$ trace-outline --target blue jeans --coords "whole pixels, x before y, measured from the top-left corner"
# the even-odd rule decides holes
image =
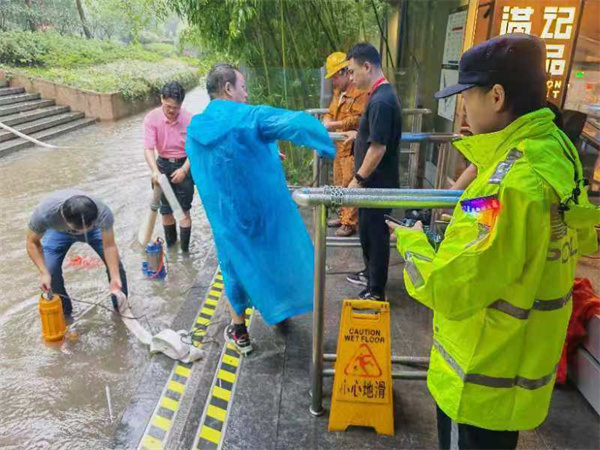
[[[96,228],[85,234],[78,235],[52,230],[48,230],[44,235],[42,242],[43,251],[46,265],[51,275],[51,287],[53,292],[61,296],[63,310],[64,314],[68,315],[72,313],[72,303],[65,289],[62,269],[62,265],[65,257],[71,246],[76,242],[87,242],[104,262],[106,264],[103,248],[102,235],[100,228]],[[124,294],[128,295],[126,275],[121,261],[119,259],[119,268]],[[117,299],[112,295],[113,306],[117,306]],[[110,275],[107,268],[108,278],[110,282]]]

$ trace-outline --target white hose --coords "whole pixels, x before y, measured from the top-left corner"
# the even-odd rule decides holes
[[[179,202],[176,197],[174,192],[166,175],[165,174],[161,174],[158,179],[159,184],[173,212],[173,214],[178,221],[184,220],[185,215],[181,207]]]
[[[202,350],[194,346],[191,342],[186,342],[189,337],[189,333],[184,330],[175,331],[170,329],[166,329],[153,336],[148,330],[143,327],[137,319],[133,319],[133,314],[131,310],[125,294],[118,291],[115,295],[118,301],[119,309],[123,322],[132,334],[143,344],[149,346],[151,353],[162,353],[173,359],[188,363],[203,358],[204,354]]]
[[[56,146],[51,144],[45,143],[29,136],[20,132],[15,129],[8,126],[1,122],[0,123],[0,128],[2,128],[14,134],[19,137],[20,137],[37,145],[46,148],[50,148],[54,149],[59,147]]]

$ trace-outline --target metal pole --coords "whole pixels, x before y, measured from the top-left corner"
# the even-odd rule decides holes
[[[354,192],[348,189],[338,191],[340,194],[339,199],[333,199],[331,194],[318,192],[312,192],[308,189],[301,189],[293,192],[292,196],[296,203],[302,206],[315,206],[318,204],[324,204],[327,206],[356,206],[360,208],[443,208],[454,207],[459,200],[459,196],[453,194],[448,196],[438,197],[423,196],[419,197],[410,194],[406,195],[400,193],[396,196],[392,195],[386,196],[369,194],[368,189],[363,189],[362,192]]]
[[[313,179],[316,186],[319,187],[320,185],[320,159],[318,154],[315,150],[314,153],[313,160],[312,164],[313,168]]]
[[[410,148],[411,152],[409,156],[408,172],[409,170],[408,179],[410,188],[417,188],[417,179],[420,154],[420,143],[415,142],[410,144]],[[412,133],[420,133],[422,129],[422,114],[414,115],[411,129]]]
[[[323,158],[319,158],[318,161],[319,166],[318,173],[319,180],[318,181],[318,185],[321,186],[327,186],[329,183],[329,166],[330,166],[327,160]]]
[[[402,110],[402,114],[406,116],[417,115],[426,115],[431,114],[431,110],[424,108],[408,108]],[[321,108],[306,109],[305,112],[312,115],[322,115],[328,113],[329,109],[325,107]]]
[[[312,358],[312,403],[310,409],[310,413],[314,416],[321,416],[325,411],[322,405],[323,375],[324,333],[324,314],[326,255],[326,238],[327,214],[325,205],[319,205],[314,208],[315,239],[314,237],[315,253],[314,301],[313,308],[313,335]]]
[[[293,193],[293,198],[298,205],[314,207],[315,247],[315,257],[313,321],[313,335],[311,383],[311,388],[312,397],[310,411],[313,416],[320,416],[325,412],[322,404],[323,388],[323,376],[329,376],[334,373],[332,369],[324,370],[324,312],[326,263],[326,209],[327,205],[336,206],[354,206],[376,208],[404,207],[423,207],[442,208],[455,205],[459,201],[460,191],[433,191],[387,190],[388,195],[377,194],[378,190],[363,189],[319,188],[304,188]],[[400,379],[425,379],[427,373],[419,371],[397,372],[392,374],[393,378]]]
[[[337,240],[333,240],[328,236],[326,245],[327,247],[338,248],[357,248],[361,247],[360,240],[357,238],[337,238]],[[396,241],[390,241],[390,248],[396,248]]]

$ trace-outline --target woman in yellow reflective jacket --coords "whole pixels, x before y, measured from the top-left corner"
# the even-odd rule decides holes
[[[412,229],[390,225],[398,237],[397,247],[405,260],[404,280],[410,295],[434,311],[434,335],[427,385],[437,404],[440,448],[516,448],[519,430],[536,428],[546,417],[571,310],[571,293],[578,255],[596,251],[597,245],[593,225],[600,222],[600,211],[588,202],[582,177],[582,168],[575,147],[553,122],[554,114],[546,108],[545,47],[539,38],[522,34],[499,36],[465,52],[460,62],[459,83],[436,94],[439,99],[462,92],[469,124],[474,136],[457,141],[454,146],[477,167],[477,177],[463,193],[437,253],[429,244],[420,224]]]

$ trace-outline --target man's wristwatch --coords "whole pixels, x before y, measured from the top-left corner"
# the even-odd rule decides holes
[[[366,180],[360,174],[356,173],[354,176],[355,180],[359,183],[358,184],[362,186],[365,182]]]

